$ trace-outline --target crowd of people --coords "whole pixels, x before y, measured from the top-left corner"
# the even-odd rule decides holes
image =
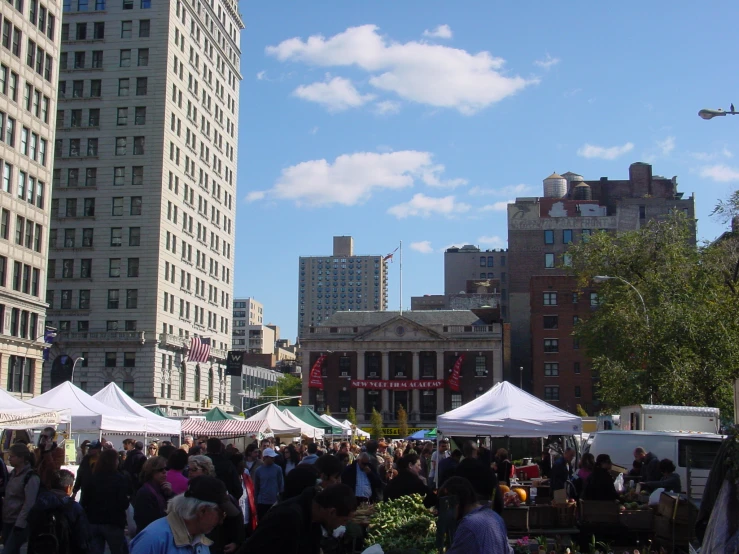
[[[111,554],[232,553],[246,554],[267,549],[279,552],[320,552],[332,538],[333,531],[346,524],[358,505],[420,494],[429,508],[437,504],[437,492],[459,495],[460,530],[451,551],[469,554],[483,550],[469,548],[472,540],[490,546],[506,534],[502,519],[493,510],[481,511],[481,507],[492,505],[499,514],[503,507],[498,493],[498,474],[505,476],[507,456],[495,455],[470,440],[459,450],[450,451],[448,439],[437,442],[368,440],[362,447],[346,442],[276,444],[271,437],[248,445],[243,452],[217,438],[195,440],[188,435],[180,446],[164,441],[147,445],[132,439],[123,440],[123,451],[116,451],[110,441],[85,441],[80,448],[76,475],[63,468],[64,449],[55,442],[55,430],[49,427],[40,434],[37,449],[21,442],[10,447],[7,457],[11,472],[0,466],[4,554],[18,554],[26,543],[28,554],[57,553],[103,554],[106,548]],[[480,536],[480,525],[488,529]]]

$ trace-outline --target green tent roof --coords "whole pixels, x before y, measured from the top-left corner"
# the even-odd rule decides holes
[[[236,418],[226,413],[219,408],[215,407],[209,411],[205,415],[205,420],[211,422],[216,421],[231,420]]]
[[[167,417],[165,413],[157,406],[152,409],[150,407],[149,409],[156,415],[164,417]]]
[[[339,434],[343,431],[332,426],[320,418],[318,414],[309,407],[291,406],[287,406],[283,407],[280,407],[280,410],[286,409],[299,419],[312,426],[324,430],[324,432],[334,434]]]

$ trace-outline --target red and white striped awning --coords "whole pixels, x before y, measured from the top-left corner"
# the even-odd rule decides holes
[[[269,426],[265,420],[252,421],[246,420],[233,420],[207,421],[199,419],[188,418],[182,422],[182,432],[185,434],[191,434],[196,436],[203,435],[219,437],[234,437],[252,435],[256,435],[260,433],[271,433]]]

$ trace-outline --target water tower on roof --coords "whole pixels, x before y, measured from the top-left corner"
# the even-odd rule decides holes
[[[567,180],[562,176],[556,173],[553,173],[543,181],[544,191],[544,197],[551,198],[563,198],[567,193]]]
[[[580,175],[569,171],[561,175],[567,182],[567,188],[568,192],[572,192],[574,187],[580,183],[584,181],[584,178]]]

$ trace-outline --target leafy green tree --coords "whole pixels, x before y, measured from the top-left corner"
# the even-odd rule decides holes
[[[330,416],[332,415],[330,410],[330,406],[327,404],[324,411],[324,414]]]
[[[290,374],[285,374],[277,378],[276,384],[265,388],[260,397],[260,402],[268,402],[277,400],[277,396],[284,397],[300,396],[302,392],[302,381],[300,377]],[[279,399],[279,405],[288,406],[298,406],[298,398],[288,400]]]
[[[589,415],[588,414],[580,404],[576,404],[576,414],[581,417],[589,417]]]
[[[407,412],[401,404],[398,409],[397,419],[398,421],[399,434],[400,438],[404,438],[408,436],[408,416]]]
[[[693,246],[694,226],[683,214],[675,214],[664,220],[651,221],[639,230],[620,234],[596,233],[587,241],[572,246],[568,251],[571,256],[571,269],[582,288],[598,287],[598,306],[576,327],[575,334],[588,351],[597,382],[597,393],[607,407],[613,408],[636,403],[716,406],[727,416],[733,412],[732,383],[739,375],[739,298],[739,240],[722,241],[718,244]],[[596,285],[592,282],[595,276],[618,277]],[[632,284],[644,300],[644,307],[636,291],[620,279]]]
[[[374,408],[373,408],[370,420],[371,432],[371,436],[376,439],[382,436],[383,432],[383,420],[381,414]]]
[[[347,417],[348,421],[354,425],[356,425],[357,421],[356,412],[354,407],[350,407],[348,413]]]

